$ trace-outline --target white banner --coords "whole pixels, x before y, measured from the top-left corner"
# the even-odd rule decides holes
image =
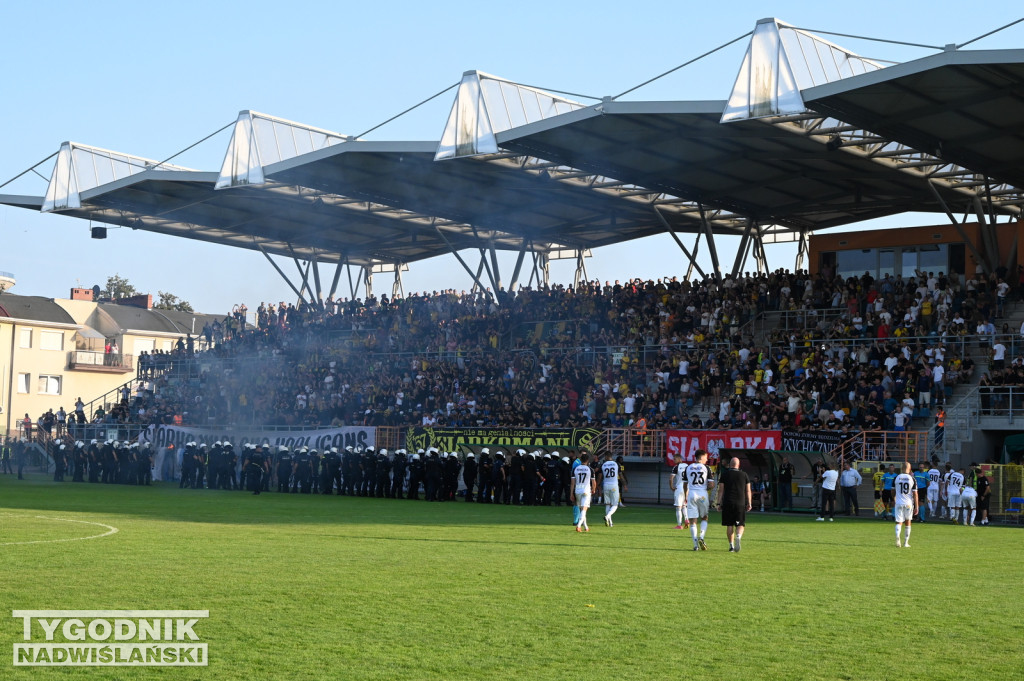
[[[232,443],[237,452],[245,444],[252,443],[271,447],[275,453],[278,446],[286,446],[293,450],[303,446],[320,450],[337,447],[341,450],[348,446],[375,447],[376,428],[356,426],[287,431],[240,427],[228,429],[217,429],[188,426],[164,425],[153,425],[140,434],[139,443],[151,443],[155,453],[153,476],[155,480],[176,479],[180,470],[181,456],[185,443],[192,441],[210,446],[219,441]]]

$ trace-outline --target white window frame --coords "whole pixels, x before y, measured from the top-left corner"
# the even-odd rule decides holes
[[[63,383],[62,376],[49,374],[40,374],[37,378],[37,394],[44,395],[54,395],[58,396],[62,394]],[[51,380],[55,382],[56,388],[56,392],[54,392],[49,389]],[[45,389],[39,384],[43,381],[46,381],[46,387]]]
[[[32,377],[31,373],[18,373],[18,377],[17,394],[30,394],[31,379]]]
[[[64,333],[59,331],[41,331],[39,335],[39,348],[43,350],[56,351],[63,351],[64,347]],[[58,347],[48,347],[51,341],[59,339]]]
[[[22,328],[19,340],[19,348],[24,349],[32,349],[32,340],[33,330],[30,328]]]

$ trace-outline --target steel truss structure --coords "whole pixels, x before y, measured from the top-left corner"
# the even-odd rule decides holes
[[[608,97],[589,104],[473,70],[463,74],[439,142],[370,141],[248,110],[238,114],[219,172],[206,172],[66,141],[55,155],[46,192],[40,196],[0,195],[3,204],[260,251],[301,301],[316,305],[337,295],[347,269],[348,297],[372,296],[374,275],[393,274],[391,295],[403,295],[402,274],[413,263],[451,252],[480,291],[548,285],[551,260],[575,260],[574,286],[585,282],[591,249],[657,234],[669,234],[687,260],[686,276],[736,276],[748,266],[768,272],[767,244],[797,242],[796,270],[803,268],[809,236],[815,231],[908,211],[943,213],[958,226],[961,210],[992,229],[999,215],[1018,220],[1024,200],[1024,50],[946,51],[912,62],[890,66],[857,55],[806,30],[768,18],[756,24],[728,100],[705,102],[627,102]],[[982,243],[965,242],[985,269],[995,269],[1000,259],[991,230],[982,229]],[[723,270],[715,239],[720,235],[739,236],[740,246],[731,267]],[[517,254],[512,273],[499,271],[499,250]],[[297,274],[289,276],[271,255],[292,259]],[[702,246],[713,265],[706,272],[696,260]],[[334,266],[328,282],[320,266]]]

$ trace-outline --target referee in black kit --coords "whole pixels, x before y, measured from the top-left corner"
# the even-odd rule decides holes
[[[719,482],[717,504],[722,513],[722,525],[726,527],[726,532],[730,547],[729,552],[739,552],[741,548],[741,540],[744,530],[746,512],[752,509],[752,493],[750,481],[748,475],[740,469],[740,460],[734,456],[729,462],[728,468],[723,471]]]

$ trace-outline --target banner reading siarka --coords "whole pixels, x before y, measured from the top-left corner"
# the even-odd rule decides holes
[[[376,429],[372,427],[338,427],[293,431],[265,430],[257,427],[247,428],[216,429],[186,426],[166,425],[152,425],[140,435],[140,443],[150,442],[157,450],[172,445],[179,450],[188,441],[211,445],[217,441],[229,441],[237,448],[249,443],[275,447],[286,446],[291,449],[304,446],[321,450],[332,447],[360,446],[365,447],[375,446]]]
[[[514,428],[456,428],[414,427],[407,430],[406,447],[410,452],[435,447],[443,451],[458,451],[462,448],[497,447],[551,450],[575,450],[583,448],[592,449],[601,431],[597,429],[567,428],[520,429]]]
[[[781,440],[781,431],[775,430],[668,430],[666,434],[666,463],[672,466],[674,455],[679,454],[684,462],[693,462],[696,449],[705,449],[709,454],[709,463],[717,465],[719,449],[769,449],[778,450]]]

